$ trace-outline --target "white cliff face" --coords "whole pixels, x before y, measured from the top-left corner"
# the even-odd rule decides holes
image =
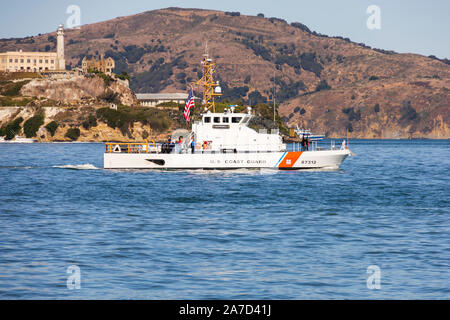
[[[3,107],[1,108],[0,109],[0,125],[2,125],[13,119],[20,117],[27,119],[33,116],[35,111],[33,108],[23,107]]]
[[[83,76],[74,76],[74,77],[55,80],[51,79],[35,79],[21,88],[21,95],[41,98],[45,98],[58,101],[68,102],[80,100],[84,97],[94,98],[100,95],[105,91],[104,80],[98,77],[86,78]]]
[[[119,99],[121,103],[122,104],[130,106],[133,105],[137,105],[138,103],[137,99],[133,91],[129,88],[128,83],[128,81],[125,81],[119,80],[110,84],[110,89],[111,89],[119,95]]]
[[[67,103],[76,102],[86,98],[97,98],[106,92],[106,90],[111,90],[117,94],[121,104],[132,106],[137,104],[137,100],[135,95],[131,89],[121,81],[111,81],[107,89],[103,79],[98,77],[72,76],[68,78],[54,79],[35,79],[22,87],[21,94],[24,96],[44,98]]]

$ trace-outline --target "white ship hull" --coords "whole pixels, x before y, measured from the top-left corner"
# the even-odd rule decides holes
[[[342,150],[311,151],[297,152],[282,152],[240,153],[197,153],[193,154],[129,153],[104,153],[104,169],[220,169],[261,168],[271,168],[283,170],[316,169],[324,168],[329,169],[337,169],[341,164],[351,153],[349,150]]]

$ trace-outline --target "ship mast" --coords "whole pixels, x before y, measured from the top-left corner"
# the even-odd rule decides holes
[[[219,82],[214,81],[214,74],[216,70],[216,63],[212,61],[209,57],[207,51],[203,56],[202,62],[203,71],[203,75],[201,79],[195,83],[203,88],[203,104],[205,107],[205,111],[212,109],[215,114],[215,98],[221,96],[221,89],[219,86]]]

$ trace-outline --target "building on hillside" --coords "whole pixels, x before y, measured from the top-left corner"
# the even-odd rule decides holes
[[[87,57],[84,57],[82,61],[82,69],[83,73],[87,73],[91,71],[96,71],[104,73],[110,75],[112,74],[115,67],[115,61],[111,57],[107,57],[105,60],[103,55],[101,55],[99,60],[93,57],[91,59],[87,59]]]
[[[155,107],[160,104],[165,103],[174,102],[180,104],[185,104],[188,97],[188,93],[159,93],[155,94],[136,94],[137,100],[138,98],[139,105],[147,107]],[[194,98],[197,100],[200,98]]]
[[[9,51],[4,53],[0,53],[0,71],[7,72],[49,72],[65,71],[64,35],[64,30],[63,25],[59,25],[57,32],[57,45],[56,52],[23,52],[22,50],[16,51]]]

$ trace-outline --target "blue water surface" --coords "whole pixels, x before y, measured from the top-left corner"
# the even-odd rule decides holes
[[[103,170],[103,144],[0,144],[0,299],[450,299],[450,140],[377,141],[355,140],[349,145],[356,156],[346,160],[339,171],[292,171],[253,170],[221,171],[173,171]],[[80,267],[81,289],[69,290],[67,268],[73,265]],[[377,265],[381,271],[381,289],[369,289],[367,267]]]

